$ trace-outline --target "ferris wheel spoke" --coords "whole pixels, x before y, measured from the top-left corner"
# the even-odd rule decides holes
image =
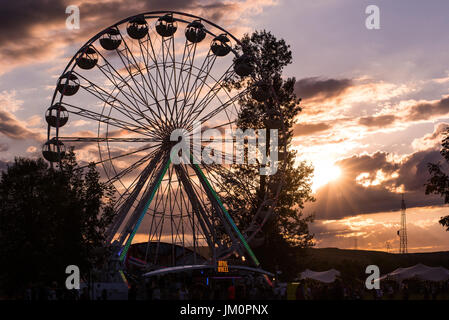
[[[193,112],[189,118],[188,126],[192,125],[194,122],[205,123],[223,112],[224,111],[229,123],[236,123],[237,114],[235,114],[233,118],[236,119],[231,121],[231,118],[228,113],[230,106],[235,105],[244,94],[243,92],[232,97],[225,102],[223,102],[219,98],[220,105],[207,114],[204,114],[202,118],[198,118],[204,111],[208,105],[204,105],[201,110],[197,110],[195,116]],[[218,125],[216,128],[223,127]],[[237,113],[237,111],[234,112]]]
[[[161,70],[160,63],[157,55],[154,46],[153,41],[152,43],[149,33],[147,36],[147,45],[150,44],[151,51],[147,49],[150,53],[149,55],[153,61],[156,68],[156,77],[155,82],[159,90],[162,94],[164,98],[164,105],[163,112],[165,117],[165,121],[169,121],[169,106],[168,102],[169,98],[167,88],[164,83],[159,82],[165,82],[166,72],[165,65],[162,61],[162,72]],[[164,62],[163,40],[162,40],[160,48],[162,52],[161,54]]]
[[[154,157],[158,150],[155,150],[150,153],[139,159],[124,169],[119,171],[112,177],[107,180],[106,183],[111,184],[119,180],[129,174]]]
[[[161,146],[159,145],[153,145],[149,146],[145,146],[145,147],[122,154],[106,159],[102,159],[101,161],[93,162],[96,165],[113,160],[121,158],[135,154],[140,152],[154,148]],[[83,166],[80,168],[84,168],[88,166],[86,165],[87,166]]]
[[[181,114],[176,116],[179,118],[179,123],[183,125],[184,114],[183,109],[184,109],[189,92],[190,83],[192,76],[195,59],[196,55],[197,43],[189,43],[186,39],[186,43],[184,49],[182,61],[180,74],[183,75],[185,70],[187,73],[187,77],[182,76],[182,85],[181,83],[183,98],[183,103],[181,106]],[[187,65],[188,67],[184,69]],[[187,55],[186,53],[187,50]]]
[[[217,57],[209,50],[204,60],[194,81],[189,89],[189,94],[186,98],[186,105],[195,105],[196,100],[201,93],[201,91],[206,82],[209,75],[215,63]],[[193,97],[193,102],[189,104],[189,102]]]
[[[132,79],[138,91],[140,92],[139,86],[145,93],[145,96],[147,91],[145,87],[145,83],[148,88],[151,92],[152,87],[142,72],[142,69],[136,59],[132,51],[127,44],[125,39],[122,37],[123,41],[125,45],[125,49],[120,50],[116,49],[129,75]],[[160,125],[166,121],[159,113],[157,121],[151,120],[146,116],[144,117],[154,126],[159,127],[160,131],[164,129]],[[136,80],[129,67],[129,65],[135,65],[138,72],[142,81],[142,85]],[[159,101],[154,93],[153,98],[157,107],[159,111],[162,111],[162,108],[160,108]],[[150,107],[145,108],[150,111],[153,116],[157,115]],[[147,106],[149,106],[148,99],[144,99]],[[167,100],[165,100],[165,104],[167,105]],[[164,117],[167,118],[166,112]],[[150,76],[152,74],[147,72]],[[126,54],[121,53],[124,51]],[[124,61],[126,58],[127,62]],[[139,45],[140,47],[140,40]],[[131,61],[130,56],[132,59]]]
[[[228,69],[214,84],[212,87],[208,86],[209,90],[199,102],[195,104],[194,108],[191,109],[186,118],[186,122],[192,122],[196,120],[203,112],[207,108],[209,104],[214,98],[218,97],[218,93],[223,89],[224,89],[221,83],[223,81],[234,73]],[[220,107],[214,109],[214,115],[217,114],[228,107],[232,103],[236,102],[236,101],[245,94],[242,92],[231,98],[227,92],[227,96],[230,98],[226,103],[221,103]],[[213,118],[210,117],[206,119]],[[199,121],[204,121],[203,119]]]
[[[99,50],[96,50],[104,63],[103,65],[97,63],[96,65],[98,69],[102,72],[114,86],[120,90],[122,94],[123,94],[131,104],[131,99],[134,100],[135,107],[140,105],[138,104],[145,106],[146,102],[134,88],[130,86],[128,82],[120,73],[109,61]],[[123,90],[124,87],[128,88],[129,92],[128,93]],[[122,88],[118,85],[119,82],[123,84]]]
[[[58,137],[58,139],[62,142],[78,142],[82,143],[89,142],[99,143],[106,142],[106,143],[113,142],[148,142],[158,142],[158,145],[162,145],[160,139],[154,138],[145,138],[123,137],[70,137]]]
[[[144,175],[145,170],[140,171],[136,176],[132,182],[127,186],[122,182],[121,178],[132,171],[143,163],[147,162],[148,160],[153,159],[156,154],[159,150],[154,150],[154,151],[135,162],[127,168],[121,171],[117,172],[117,170],[114,170],[116,174],[117,175],[107,180],[107,183],[113,183],[117,181],[119,181],[122,186],[124,187],[124,191],[121,193],[121,197],[123,197],[130,194],[130,190],[134,190],[133,189],[138,183],[142,175],[143,173]],[[120,194],[120,189],[119,191],[117,187],[116,189]]]
[[[150,104],[148,102],[141,98],[140,94],[130,85],[128,79],[125,79],[112,65],[104,56],[100,54],[100,55],[105,63],[103,66],[97,64],[97,66],[101,71],[108,79],[121,93],[128,101],[139,109],[139,113],[143,114],[147,110],[151,112],[153,122],[152,123],[156,122],[156,123],[160,122],[161,118],[160,113],[156,114],[150,107],[149,109]],[[158,107],[158,103],[156,98],[153,93],[153,99]],[[126,87],[129,92],[122,90]],[[120,79],[120,84],[116,81]],[[142,104],[142,109],[138,106]],[[134,103],[130,102],[133,98]],[[136,96],[139,98],[137,100]],[[149,73],[149,70],[146,72]],[[152,88],[149,89],[152,91]]]
[[[254,186],[250,184],[245,183],[241,180],[239,175],[224,166],[222,166],[202,164],[202,166],[206,172],[208,176],[214,183],[220,187],[221,192],[227,189],[225,183],[224,185],[224,180],[231,178],[240,186],[240,190],[248,191],[249,188]],[[248,187],[246,189],[244,186]]]
[[[137,123],[143,128],[152,132],[152,128],[145,124],[140,121],[147,120],[147,117],[140,112],[136,106],[132,107],[119,99],[113,96],[109,93],[91,81],[81,75],[77,74],[89,84],[87,85],[80,85],[81,89],[82,88],[97,98],[102,101],[107,105],[121,113]],[[152,124],[157,127],[157,122]],[[118,105],[114,102],[118,102]]]
[[[146,91],[145,84],[149,85],[148,84],[141,70],[140,63],[136,58],[122,34],[120,32],[120,36],[125,47],[122,49],[117,48],[116,51],[122,62],[125,68],[139,93],[140,97],[145,104],[148,104],[148,99],[146,95],[147,89]],[[142,83],[137,82],[135,76],[130,68],[132,67],[133,65],[140,75]]]
[[[122,199],[126,196],[130,194],[130,190],[132,190],[138,184],[140,180],[142,175],[146,173],[145,169],[139,172],[131,183],[127,187],[121,179],[128,174],[149,160],[154,159],[159,151],[159,149],[151,151],[151,152],[130,165],[126,168],[122,170],[117,170],[112,161],[107,161],[110,159],[102,160],[101,164],[103,168],[108,179],[106,183],[112,184],[118,181],[124,189],[122,192],[119,188],[115,187],[116,191],[120,194],[120,198],[116,201],[116,208],[120,208]],[[111,169],[106,169],[106,164],[109,164],[112,168],[115,174],[112,178],[109,172]]]
[[[130,113],[140,116],[141,114],[138,106],[132,103],[128,104],[124,102],[115,95],[115,96],[110,92],[107,91],[97,84],[75,71],[72,73],[78,76],[78,77],[86,82],[86,84],[80,84],[80,88],[84,89],[89,93],[93,95],[97,98],[108,104],[110,104],[109,100],[112,100],[113,102],[117,102],[123,107],[127,107],[123,109],[128,113],[129,118],[133,119]],[[112,105],[113,107],[118,108],[116,105]],[[120,92],[121,88],[118,88]]]
[[[176,58],[174,40],[173,36],[167,39],[163,38],[162,40],[165,44],[166,54],[164,55],[163,62],[166,70],[170,68],[171,70],[169,77],[168,76],[164,85],[169,87],[168,91],[172,91],[174,97],[176,97],[175,87],[174,89],[173,83],[176,83],[177,79],[176,74]],[[170,111],[171,117],[174,113],[174,109],[176,105],[174,102],[173,107]],[[171,62],[171,68],[169,67]]]
[[[185,98],[182,110],[186,108],[193,109],[202,90],[208,78],[216,60],[217,56],[214,55],[210,49],[192,85],[188,91],[188,96]]]
[[[168,120],[168,115],[172,116],[172,112],[169,110],[169,101],[174,100],[176,106],[176,100],[177,96],[170,97],[167,90],[166,85],[165,77],[167,68],[165,62],[166,58],[163,52],[162,53],[163,66],[162,67],[164,76],[162,76],[159,66],[160,62],[158,62],[158,59],[154,50],[153,42],[152,41],[149,32],[144,40],[139,40],[139,44],[141,55],[147,71],[148,84],[151,90],[153,98],[157,103],[159,113],[162,112],[164,116],[166,121]],[[165,106],[164,109],[160,106],[158,96],[158,91],[162,93],[164,97],[163,101]],[[173,51],[174,51],[174,38],[172,36],[167,40],[162,40],[161,46],[162,50],[166,41],[170,41],[172,43]],[[156,78],[155,79],[150,71],[150,64],[153,69],[157,70]],[[174,52],[171,54],[173,64],[173,68],[175,67]],[[170,77],[169,85],[173,88],[171,79]],[[165,81],[161,84],[158,80],[158,76],[162,82],[163,79]],[[172,75],[174,71],[176,71],[172,70]],[[154,82],[155,88],[153,85]],[[166,51],[170,52],[169,50]],[[144,50],[146,53],[145,55]]]
[[[162,64],[163,70],[163,74],[162,85],[164,89],[164,93],[165,99],[168,99],[170,95],[170,89],[174,96],[176,91],[173,89],[173,85],[172,80],[175,73],[176,64],[175,60],[174,50],[174,37],[172,36],[168,38],[162,38],[161,43]],[[168,122],[172,125],[175,125],[173,117],[174,115],[174,105],[171,109],[169,103],[166,103],[167,113],[169,116]],[[171,69],[170,75],[167,74],[167,70]],[[170,62],[172,63],[171,68],[170,67]]]
[[[158,91],[163,91],[158,82],[153,76],[150,69],[158,68],[157,64],[158,64],[157,60],[150,54],[150,50],[148,50],[148,42],[152,42],[149,34],[148,33],[145,40],[139,40],[139,46],[141,53],[141,55],[145,65],[148,81],[148,85],[153,99],[157,108],[158,113],[160,120],[166,118],[165,112],[161,106],[159,102],[158,95]],[[151,59],[152,65],[150,62]],[[146,47],[145,45],[146,42]]]
[[[65,107],[70,114],[76,115],[85,118],[104,123],[113,127],[119,128],[128,131],[137,133],[142,135],[149,136],[155,136],[143,128],[132,123],[122,120],[118,119],[86,109],[73,105],[67,103],[61,102],[61,105]]]
[[[220,154],[215,154],[212,159],[216,159],[215,162],[217,162],[217,160],[222,164],[230,164],[234,163],[234,154],[232,153],[228,154],[227,155],[226,150],[219,150]],[[206,145],[196,146],[194,145],[192,149],[195,155],[200,154],[204,157],[203,154],[205,146]],[[204,142],[205,145],[208,142]],[[213,142],[212,140],[211,143]]]
[[[175,105],[176,115],[176,124],[179,125],[182,123],[182,117],[180,117],[178,106],[178,101],[185,99],[187,94],[187,90],[184,86],[186,80],[184,76],[184,72],[188,70],[188,74],[187,78],[190,79],[194,61],[196,51],[196,47],[197,43],[191,43],[186,39],[184,44],[183,53],[180,64],[178,80],[175,83],[175,93],[176,101]],[[184,70],[185,67],[188,61],[190,62],[190,69]],[[182,99],[178,99],[178,95],[182,92],[184,97]]]

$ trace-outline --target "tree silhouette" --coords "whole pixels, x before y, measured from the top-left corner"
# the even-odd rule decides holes
[[[60,169],[52,169],[43,159],[16,158],[14,162],[1,176],[0,187],[0,251],[1,258],[0,273],[5,277],[0,279],[1,286],[10,294],[19,294],[28,284],[46,285],[54,281],[62,284],[66,277],[65,268],[69,265],[76,265],[80,268],[82,277],[87,275],[94,264],[101,263],[105,256],[95,250],[103,245],[106,228],[113,218],[113,192],[110,186],[99,182],[99,175],[94,164],[90,164],[86,170],[81,170],[77,164],[72,151],[63,161]]]
[[[245,35],[241,41],[243,52],[252,59],[252,76],[243,78],[237,77],[229,80],[227,86],[239,88],[249,86],[254,89],[240,99],[241,110],[238,121],[238,127],[244,130],[250,128],[255,129],[267,127],[267,123],[274,120],[283,121],[285,134],[279,136],[279,145],[286,144],[288,152],[284,157],[285,168],[275,174],[275,181],[282,181],[282,187],[272,218],[265,226],[263,230],[265,242],[256,252],[264,262],[264,266],[274,269],[276,265],[285,269],[292,266],[292,248],[303,248],[311,246],[313,236],[309,232],[308,223],[314,220],[312,216],[304,217],[302,213],[305,202],[314,200],[311,194],[311,179],[313,172],[313,168],[305,162],[295,163],[295,151],[291,150],[292,131],[297,115],[301,112],[300,101],[296,96],[294,90],[295,78],[286,78],[282,76],[283,68],[292,62],[292,52],[284,40],[279,40],[268,31],[255,31],[252,35]],[[245,230],[249,225],[265,194],[272,192],[273,186],[266,176],[259,174],[261,163],[249,167],[235,167],[237,174],[230,175],[228,181],[228,193],[225,197],[225,202],[228,206],[240,229]],[[274,112],[272,106],[279,105],[279,110]],[[242,184],[254,188],[241,188]],[[270,90],[274,90],[275,95],[269,94]]]
[[[428,169],[431,176],[426,185],[425,194],[438,194],[443,197],[445,203],[449,203],[449,179],[448,175],[444,171],[443,166],[439,163],[428,163]],[[442,142],[442,148],[440,152],[447,162],[449,163],[449,128],[448,128]],[[446,227],[446,231],[449,231],[449,215],[440,218],[439,223],[444,227]]]

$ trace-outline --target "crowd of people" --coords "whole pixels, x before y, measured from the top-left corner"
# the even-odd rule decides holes
[[[425,282],[417,280],[406,280],[402,282],[390,281],[382,281],[379,288],[367,289],[363,281],[347,284],[339,278],[332,283],[328,284],[311,280],[300,281],[296,287],[295,296],[295,300],[400,300],[419,299],[426,300],[449,299],[449,282]]]
[[[205,276],[201,277],[183,277],[176,274],[171,274],[160,277],[146,280],[141,286],[139,283],[131,284],[128,298],[131,300],[250,300],[275,299],[276,292],[263,277],[230,277],[230,279],[220,279]]]
[[[449,282],[426,282],[415,280],[407,280],[400,283],[386,280],[382,281],[379,289],[368,290],[362,281],[348,283],[339,278],[331,283],[324,283],[309,279],[301,280],[291,283],[285,283],[277,281],[270,283],[264,277],[251,275],[228,277],[216,277],[209,275],[192,275],[168,274],[163,276],[129,282],[127,295],[129,300],[369,300],[412,300],[419,299],[426,300],[449,299]],[[27,300],[106,300],[110,298],[106,289],[93,296],[88,287],[84,286],[79,290],[68,290],[62,286],[58,286],[56,281],[46,285],[42,284],[29,284],[20,299]]]

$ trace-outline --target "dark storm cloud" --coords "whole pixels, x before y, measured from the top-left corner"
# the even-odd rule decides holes
[[[391,124],[396,120],[396,116],[392,115],[384,115],[380,116],[371,116],[363,117],[359,119],[359,124],[369,127],[380,127],[387,126]]]
[[[330,124],[326,123],[317,123],[313,124],[297,124],[294,126],[293,133],[296,136],[308,135],[328,130],[332,127]]]
[[[317,99],[324,100],[337,97],[342,94],[350,87],[354,84],[351,79],[322,79],[318,77],[311,77],[309,78],[305,78],[298,80],[295,84],[295,92],[298,97],[304,99]]]
[[[443,204],[443,200],[437,195],[425,195],[425,184],[429,177],[426,165],[430,162],[444,161],[438,151],[428,149],[412,154],[399,163],[394,163],[389,160],[386,153],[380,152],[370,155],[355,156],[336,162],[342,171],[342,177],[319,189],[316,195],[317,201],[308,207],[306,213],[316,212],[316,219],[335,219],[365,213],[371,213],[391,211],[400,209],[401,194],[393,191],[398,187],[403,186],[408,207],[416,207]],[[376,174],[380,169],[387,177],[374,185],[364,186],[356,182],[356,178],[363,172],[371,182],[376,178]]]
[[[39,134],[31,131],[25,127],[19,122],[17,120],[12,114],[4,110],[0,110],[0,133],[11,139],[19,140],[28,139],[32,139],[39,140]]]

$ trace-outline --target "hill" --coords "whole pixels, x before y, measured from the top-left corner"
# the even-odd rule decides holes
[[[334,268],[342,272],[343,277],[354,277],[362,279],[366,278],[365,270],[368,265],[378,265],[382,274],[390,272],[399,267],[408,267],[420,263],[430,266],[442,266],[449,269],[449,251],[424,253],[396,254],[378,251],[357,250],[353,250],[333,248],[312,248],[306,250],[300,260],[300,264],[303,269],[307,268],[317,271],[322,271]]]

